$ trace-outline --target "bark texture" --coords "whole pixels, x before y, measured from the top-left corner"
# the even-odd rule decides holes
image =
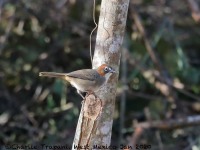
[[[101,7],[100,16],[98,26],[96,41],[95,51],[93,61],[93,68],[96,68],[103,64],[107,64],[113,67],[117,72],[110,77],[108,82],[96,93],[95,92],[96,97],[92,94],[87,96],[82,108],[78,123],[75,137],[73,145],[73,149],[79,149],[83,148],[96,149],[104,149],[110,145],[112,126],[113,122],[113,118],[115,103],[116,89],[118,78],[119,72],[119,68],[121,53],[121,46],[123,41],[124,31],[126,23],[128,8],[129,4],[129,0],[102,0]],[[96,102],[91,103],[92,99]]]

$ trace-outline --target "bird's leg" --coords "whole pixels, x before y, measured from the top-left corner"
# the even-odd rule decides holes
[[[86,98],[82,95],[81,91],[77,90],[77,93],[84,99]]]

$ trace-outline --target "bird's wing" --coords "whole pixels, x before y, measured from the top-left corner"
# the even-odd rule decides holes
[[[84,70],[80,70],[74,71],[70,73],[66,74],[68,76],[73,78],[77,78],[85,80],[94,81],[96,76],[97,76],[97,71],[92,69],[82,69]]]

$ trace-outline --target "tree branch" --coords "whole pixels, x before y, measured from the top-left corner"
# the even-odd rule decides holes
[[[98,25],[98,29],[97,33],[95,50],[93,60],[93,68],[96,68],[103,64],[106,64],[113,67],[117,73],[113,74],[109,79],[109,80],[99,91],[95,93],[96,97],[92,96],[94,101],[101,101],[101,103],[96,102],[99,109],[97,117],[94,121],[94,116],[91,120],[91,112],[90,115],[86,116],[85,115],[86,110],[91,108],[87,107],[90,106],[87,100],[90,95],[87,98],[82,107],[81,115],[80,114],[73,146],[81,146],[77,149],[79,149],[83,146],[89,146],[86,148],[93,149],[104,149],[100,146],[110,145],[113,119],[114,109],[115,103],[116,89],[118,78],[118,73],[121,54],[121,46],[123,41],[124,31],[126,23],[128,8],[129,4],[129,0],[112,0],[108,1],[106,0],[102,0],[101,7],[100,16]],[[96,109],[93,105],[91,111]]]
[[[173,119],[169,119],[162,121],[154,121],[148,122],[138,123],[134,126],[137,128],[137,127],[146,128],[153,128],[167,130],[171,129],[180,128],[191,126],[200,125],[200,116],[198,115],[196,116],[189,116],[181,118]]]

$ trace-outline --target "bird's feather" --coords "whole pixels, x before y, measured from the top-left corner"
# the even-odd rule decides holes
[[[86,69],[82,69],[84,70],[79,70],[71,72],[72,73],[67,73],[66,75],[72,78],[76,78],[84,80],[95,81],[98,75],[98,72],[96,70]]]

